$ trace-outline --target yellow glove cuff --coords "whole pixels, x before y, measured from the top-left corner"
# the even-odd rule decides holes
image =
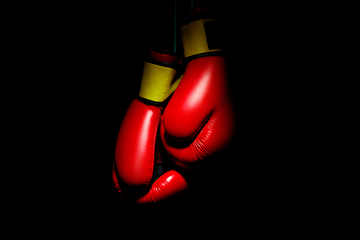
[[[206,53],[217,52],[221,51],[218,40],[217,22],[213,19],[201,19],[194,21],[190,22],[180,28],[184,52],[184,57],[186,58],[194,55]]]
[[[177,70],[172,68],[163,66],[148,62],[144,62],[144,67],[142,79],[140,89],[139,96],[146,99],[156,102],[162,102],[166,100],[175,90],[180,82],[182,75],[174,81],[174,79],[176,76]]]

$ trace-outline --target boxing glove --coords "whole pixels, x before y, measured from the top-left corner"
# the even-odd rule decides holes
[[[115,151],[115,159],[113,169],[113,179],[116,189],[121,195],[129,198],[134,198],[134,202],[144,203],[162,200],[176,193],[183,191],[187,186],[185,179],[178,173],[174,171],[165,172],[164,175],[154,181],[153,176],[155,161],[161,159],[158,142],[157,136],[160,119],[163,107],[167,100],[177,87],[181,79],[177,74],[176,65],[177,57],[152,51],[149,51],[149,59],[144,64],[143,74],[138,98],[132,101],[125,115],[118,134]],[[127,188],[128,196],[126,196],[126,190]]]
[[[183,78],[169,102],[162,116],[161,123],[161,138],[163,145],[171,159],[178,165],[187,169],[192,169],[197,168],[199,163],[223,149],[228,144],[231,139],[234,127],[234,113],[228,90],[226,68],[225,60],[219,44],[217,32],[218,25],[215,19],[208,15],[211,13],[205,12],[198,8],[194,10],[191,20],[180,28],[185,60],[188,62]]]

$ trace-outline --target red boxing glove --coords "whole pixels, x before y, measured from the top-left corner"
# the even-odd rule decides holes
[[[186,189],[187,187],[187,182],[180,174],[173,170],[165,173],[161,176],[150,186],[152,181],[155,161],[161,159],[161,153],[157,141],[157,135],[163,104],[176,88],[180,82],[180,78],[175,81],[177,70],[174,68],[177,58],[173,56],[149,51],[150,60],[145,62],[139,97],[132,102],[127,111],[120,128],[116,144],[115,155],[115,159],[113,171],[113,181],[118,192],[138,203],[145,203],[159,201],[167,198]],[[124,189],[128,189],[131,194],[127,195]]]
[[[228,91],[225,60],[219,47],[216,33],[217,23],[212,17],[206,17],[207,13],[199,12],[192,16],[194,20],[181,27],[181,34],[183,45],[185,60],[189,62],[187,66],[183,78],[168,104],[162,116],[161,127],[161,140],[171,159],[178,165],[184,168],[190,169],[195,168],[198,163],[223,149],[230,141],[234,127],[234,114]],[[198,18],[200,13],[203,18]],[[195,12],[199,10],[195,8]]]

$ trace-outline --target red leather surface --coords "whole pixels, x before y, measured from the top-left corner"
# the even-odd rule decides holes
[[[148,57],[149,55],[149,58],[162,62],[174,64],[176,63],[178,59],[177,57],[166,54],[159,53],[152,50],[149,50]]]
[[[142,204],[153,203],[162,201],[183,192],[188,189],[188,184],[184,177],[181,174],[174,170],[170,170],[158,178],[151,186],[148,192],[142,196],[132,200],[134,202]],[[115,188],[122,198],[126,197],[122,190],[115,171],[115,166],[114,164],[112,175],[112,177]],[[129,195],[128,198],[132,198]]]
[[[188,168],[191,164],[204,159],[222,149],[230,140],[234,126],[234,115],[228,94],[226,80],[227,80],[225,62],[224,58],[220,56],[210,56],[193,60],[188,64],[184,75],[177,89],[168,104],[162,117],[161,132],[162,143],[174,162],[183,167]]]
[[[146,105],[135,98],[128,109],[121,125],[118,135],[115,152],[115,157],[117,172],[122,181],[129,186],[140,187],[146,187],[150,182],[153,172],[155,153],[155,143],[157,130],[161,112],[158,107]]]
[[[112,175],[112,179],[114,186],[116,190],[119,194],[121,198],[124,198],[125,196],[123,193],[122,189],[121,189],[119,181],[117,177],[116,172],[117,170],[116,169],[115,162],[113,162]]]
[[[158,178],[152,185],[149,191],[143,196],[135,200],[135,202],[143,204],[146,203],[153,203],[157,202],[162,201],[171,197],[186,190],[188,187],[187,181],[185,179],[181,174],[174,170],[170,170]]]

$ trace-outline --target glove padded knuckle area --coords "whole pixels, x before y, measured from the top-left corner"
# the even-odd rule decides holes
[[[131,104],[125,116],[119,131],[115,152],[116,165],[118,173],[122,181],[128,185],[133,186],[141,186],[145,187],[150,183],[152,176],[154,163],[156,134],[160,117],[160,109],[156,107],[146,105],[135,99]]]
[[[221,99],[223,98],[224,81],[225,74],[222,70],[218,70],[217,65],[223,64],[222,59],[214,57],[210,58],[205,58],[207,57],[191,61],[188,65],[185,73],[178,87],[165,110],[163,117],[163,124],[166,131],[174,137],[181,139],[186,139],[192,137],[201,127],[206,119],[221,103]]]

